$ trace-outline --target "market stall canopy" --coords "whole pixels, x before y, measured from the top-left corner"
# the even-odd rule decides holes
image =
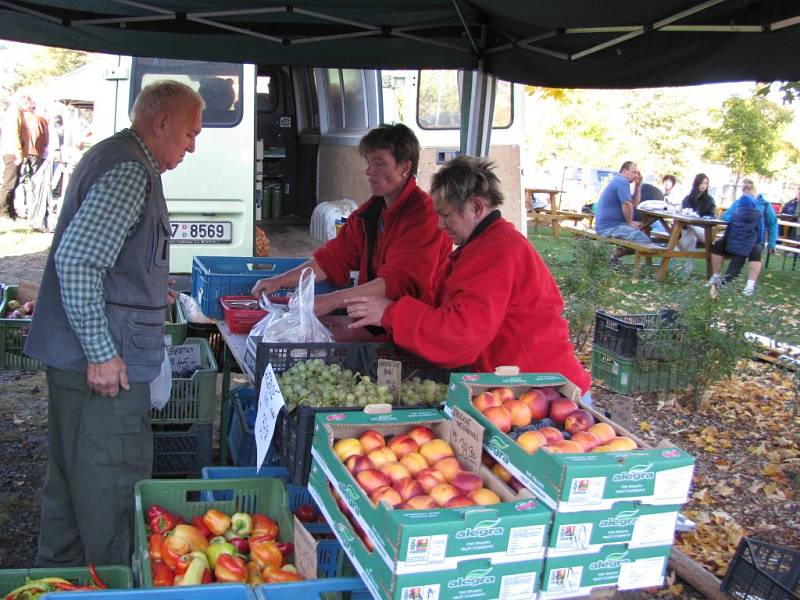
[[[485,71],[505,80],[554,87],[636,87],[691,84],[739,80],[800,80],[800,2],[796,0],[501,0],[301,0],[294,4],[263,0],[1,0],[0,5],[0,38],[93,51],[155,57],[342,68],[443,68],[476,69],[482,60]]]

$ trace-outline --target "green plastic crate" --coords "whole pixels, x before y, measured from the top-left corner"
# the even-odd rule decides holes
[[[293,542],[293,519],[289,510],[287,496],[283,482],[279,479],[259,478],[250,479],[188,480],[144,480],[137,483],[135,490],[135,541],[133,563],[140,587],[153,587],[148,548],[148,537],[146,529],[146,511],[151,505],[156,504],[182,517],[188,522],[195,516],[202,515],[212,507],[230,515],[236,512],[257,513],[264,514],[275,520],[279,527],[279,541]],[[230,491],[225,496],[228,500],[200,500],[210,496],[201,492]]]
[[[44,370],[44,365],[38,361],[24,355],[23,350],[32,319],[18,319],[0,318],[0,370]],[[14,285],[8,285],[3,288],[2,299],[0,303],[0,315],[5,315],[7,303],[12,300],[17,300],[18,286]]]
[[[88,585],[92,582],[88,567],[64,567],[62,568],[41,568],[0,570],[0,597],[3,597],[18,587],[24,585],[27,579],[39,579],[49,577],[60,577],[78,585]],[[99,577],[109,588],[118,589],[133,589],[133,578],[131,569],[126,566],[117,566],[97,566],[96,570]]]
[[[165,325],[165,336],[169,336],[169,343],[172,345],[178,345],[183,344],[187,336],[187,320],[182,305],[177,299],[174,303],[169,305],[166,310]]]
[[[613,391],[627,395],[637,393],[678,389],[685,387],[687,383],[686,376],[682,374],[678,364],[652,358],[626,358],[602,348],[594,347],[592,351],[591,372],[594,379]]]
[[[184,343],[201,345],[201,369],[192,374],[191,378],[173,378],[170,399],[162,410],[150,409],[151,424],[204,424],[213,422],[216,395],[217,363],[207,340],[200,338],[186,338]]]

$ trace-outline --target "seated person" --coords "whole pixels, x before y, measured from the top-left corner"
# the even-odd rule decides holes
[[[798,186],[795,197],[788,201],[781,209],[781,218],[788,221],[797,222],[797,217],[800,212],[800,186]],[[792,227],[788,227],[787,237],[792,240],[797,239],[797,228]]]
[[[707,176],[703,173],[699,173],[695,176],[690,193],[682,200],[681,210],[688,209],[693,211],[700,217],[712,218],[716,216],[715,200],[708,194],[709,181]],[[701,226],[684,226],[678,246],[685,251],[694,251],[700,243],[705,243],[705,231]],[[686,269],[689,274],[693,271],[694,261],[689,258],[686,262]]]
[[[498,208],[503,202],[499,181],[489,160],[463,156],[452,160],[433,176],[431,192],[439,223],[458,247],[450,256],[448,265],[436,288],[435,301],[429,304],[407,295],[393,301],[376,295],[347,299],[348,313],[355,322],[350,326],[382,325],[397,345],[449,370],[462,367],[475,372],[492,372],[500,365],[517,365],[522,372],[552,372],[562,374],[587,393],[592,379],[574,355],[567,323],[562,316],[563,301],[552,275],[529,241],[502,217]]]
[[[622,166],[619,172],[608,184],[601,194],[597,202],[597,208],[595,220],[595,228],[598,234],[605,236],[647,244],[651,243],[650,237],[641,230],[641,223],[633,220],[633,212],[641,199],[641,191],[642,179],[636,164],[631,161],[626,161]],[[619,264],[622,256],[635,253],[632,249],[620,247],[615,250],[611,258],[612,264]],[[631,195],[630,183],[634,183],[634,191]]]

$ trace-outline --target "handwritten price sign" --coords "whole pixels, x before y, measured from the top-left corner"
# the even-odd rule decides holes
[[[475,473],[480,472],[483,435],[484,428],[465,412],[458,408],[454,408],[451,435],[451,441],[454,447],[455,454],[463,465]]]
[[[260,469],[265,459],[273,437],[279,412],[286,405],[271,364],[268,364],[262,378],[259,398],[258,409],[254,433],[256,441],[256,468]]]

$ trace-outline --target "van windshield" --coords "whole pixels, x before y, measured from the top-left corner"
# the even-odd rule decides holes
[[[150,58],[136,58],[133,63],[130,108],[143,86],[162,80],[174,80],[189,85],[203,97],[206,107],[202,116],[203,127],[232,127],[238,124],[242,117],[242,94],[243,68],[241,64],[204,62]]]

